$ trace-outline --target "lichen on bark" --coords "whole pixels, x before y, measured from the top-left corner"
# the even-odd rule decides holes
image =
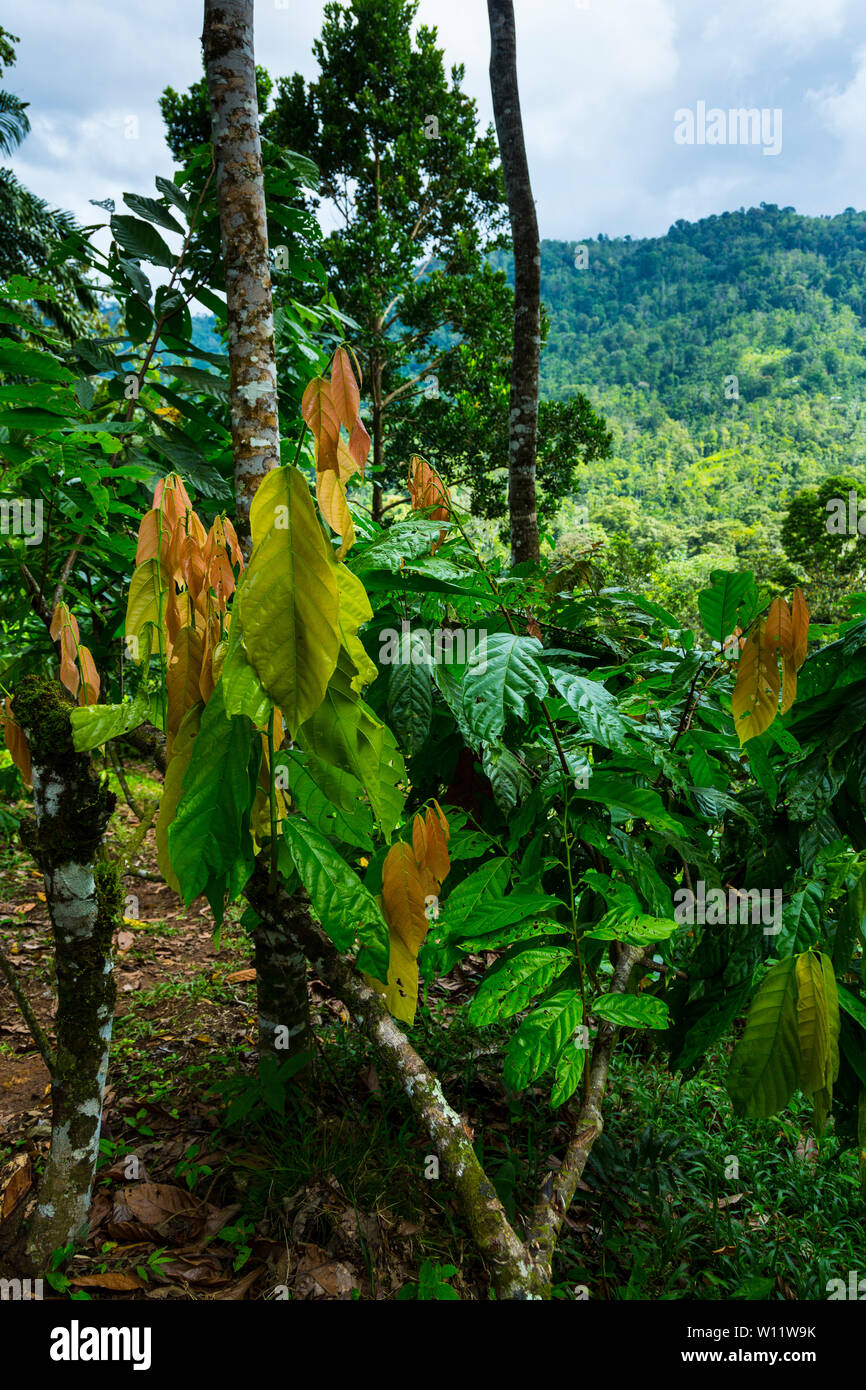
[[[86,1223],[96,1165],[113,1016],[115,989],[111,953],[112,936],[122,913],[122,891],[115,868],[99,853],[116,799],[98,775],[89,754],[75,752],[68,703],[59,684],[29,676],[14,691],[15,712],[27,739],[33,767],[34,818],[22,825],[22,838],[43,874],[54,943],[54,968],[57,994],[56,1043],[52,1081],[52,1136],[48,1159],[39,1186],[38,1201],[27,1235],[27,1261],[39,1273],[48,1268],[53,1251],[75,1239]]]
[[[228,340],[231,389],[231,422],[235,471],[236,525],[242,548],[249,553],[249,509],[258,484],[269,469],[279,465],[279,436],[271,279],[255,76],[252,0],[205,0],[203,43],[210,108],[222,247],[226,279]]]

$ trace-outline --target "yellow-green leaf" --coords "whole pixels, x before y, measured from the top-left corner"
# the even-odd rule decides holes
[[[181,795],[183,778],[192,756],[194,742],[199,730],[204,705],[200,703],[187,711],[183,718],[173,744],[172,755],[167,767],[155,830],[158,866],[164,880],[176,893],[181,894],[180,884],[171,866],[168,849],[168,829],[173,820]]]
[[[163,631],[166,608],[165,579],[158,559],[151,557],[134,570],[130,584],[125,627],[126,638],[138,639],[148,623]],[[139,653],[137,643],[127,643],[127,656],[138,661]]]
[[[307,483],[300,471],[294,467],[272,470],[258,487],[251,509],[252,555],[238,599],[244,650],[267,695],[281,709],[291,737],[320,706],[336,666],[340,648],[337,564],[331,547],[321,529]]]
[[[736,684],[732,697],[732,707],[735,725],[741,744],[765,731],[775,719],[779,707],[780,681],[778,662],[774,646],[767,641],[765,625],[762,620],[757,620],[747,640],[739,661]]]
[[[372,610],[362,582],[347,566],[340,566],[337,573],[339,594],[339,624],[342,640],[357,671],[351,682],[352,689],[359,692],[378,677],[378,669],[368,655],[358,635],[359,628],[373,618]]]

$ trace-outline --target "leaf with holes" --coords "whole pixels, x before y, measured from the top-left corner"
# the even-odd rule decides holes
[[[574,959],[574,952],[571,948],[543,946],[523,949],[504,960],[499,961],[485,976],[470,1007],[469,1018],[474,1025],[479,1026],[511,1017],[525,1008],[570,966]]]
[[[495,742],[502,733],[509,718],[525,718],[531,702],[540,700],[547,693],[548,677],[540,661],[543,649],[541,643],[535,638],[507,633],[493,633],[475,650],[462,682],[462,702],[464,716],[469,727],[480,740]]]

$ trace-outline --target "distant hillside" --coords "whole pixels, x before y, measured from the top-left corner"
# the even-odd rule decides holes
[[[746,558],[777,552],[779,522],[789,495],[831,473],[863,469],[866,414],[866,214],[849,209],[837,217],[813,218],[765,204],[759,209],[722,214],[691,224],[680,220],[665,236],[641,240],[600,238],[582,243],[545,241],[542,246],[542,293],[551,324],[542,362],[542,393],[558,399],[576,387],[585,390],[615,430],[615,457],[590,469],[582,493],[592,522],[695,553],[709,544]]]

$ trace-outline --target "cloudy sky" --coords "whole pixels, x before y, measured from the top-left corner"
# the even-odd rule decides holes
[[[866,7],[861,0],[516,0],[519,80],[530,163],[542,236],[577,240],[597,235],[658,235],[679,218],[689,219],[766,201],[814,214],[866,207]],[[153,192],[153,174],[171,172],[156,99],[166,84],[181,90],[200,77],[201,0],[147,0],[147,4],[118,4],[116,0],[5,0],[2,24],[20,37],[19,60],[3,83],[29,103],[33,131],[11,162],[19,177],[40,196],[88,221],[102,220],[87,200],[119,197],[122,191]],[[485,0],[421,0],[418,19],[437,28],[448,61],[466,64],[465,88],[476,97],[483,121],[491,118],[488,79],[489,35]],[[299,70],[309,77],[316,73],[310,46],[320,27],[322,0],[256,0],[256,57],[276,76]],[[763,110],[765,126],[752,143],[732,142],[731,108]]]

